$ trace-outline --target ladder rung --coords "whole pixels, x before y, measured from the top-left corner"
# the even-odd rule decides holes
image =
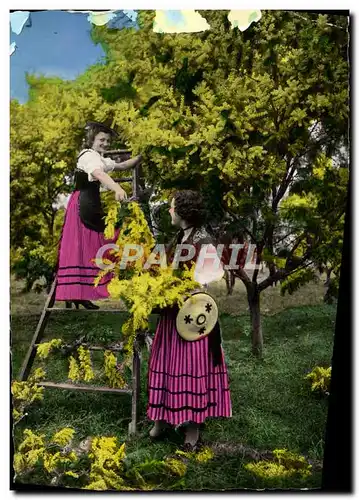
[[[43,382],[39,382],[37,385],[47,388],[55,388],[69,390],[74,390],[92,392],[114,393],[121,394],[132,394],[132,390],[128,389],[123,389],[104,387],[100,386],[82,385],[78,385],[65,383]]]
[[[116,182],[128,182],[132,181],[132,177],[127,177],[125,178],[114,178],[113,180]]]
[[[52,308],[47,308],[46,311],[61,311],[66,312],[73,311],[77,311],[96,312],[119,312],[123,313],[127,311],[125,311],[120,309],[102,309],[104,308],[96,309],[87,309],[81,308],[83,309],[70,308],[66,308],[54,307]]]
[[[88,346],[89,351],[90,350],[97,351],[103,351],[108,350],[117,352],[121,352],[124,351],[124,347],[119,347],[103,346]]]
[[[105,351],[107,350],[116,352],[120,352],[124,351],[124,347],[120,347],[102,346],[86,346],[87,349],[95,351]],[[39,344],[35,344],[34,347],[36,347],[36,348],[41,345],[41,343]]]
[[[112,154],[131,154],[131,150],[125,149],[119,149],[115,150],[107,150],[104,154],[104,156]]]

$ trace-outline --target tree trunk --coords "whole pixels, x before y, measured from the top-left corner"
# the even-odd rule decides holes
[[[225,278],[227,289],[227,295],[232,295],[235,282],[235,277],[233,272],[226,270],[225,273]]]
[[[325,286],[329,286],[330,282],[330,281],[332,270],[331,268],[327,268],[326,271],[326,280],[324,284]]]
[[[49,233],[52,240],[54,236],[54,225],[56,213],[54,210],[51,217],[50,225],[49,226]]]
[[[260,305],[260,293],[258,290],[257,284],[252,283],[250,289],[247,289],[248,302],[250,311],[251,325],[252,352],[252,353],[259,358],[263,357],[262,356],[263,348],[263,339],[261,322]]]

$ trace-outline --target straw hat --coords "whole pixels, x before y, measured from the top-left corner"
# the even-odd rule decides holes
[[[218,320],[218,308],[216,302],[209,294],[203,292],[199,292],[194,294],[186,300],[177,315],[176,322],[176,327],[179,334],[184,340],[193,341],[201,339],[210,334]]]

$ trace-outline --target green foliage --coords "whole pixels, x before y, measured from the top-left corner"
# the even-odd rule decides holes
[[[341,246],[349,165],[341,149],[348,150],[348,20],[346,16],[298,14],[294,11],[263,11],[261,20],[242,33],[230,27],[225,10],[201,12],[212,28],[204,32],[187,34],[160,34],[152,32],[154,11],[139,12],[140,30],[110,30],[105,27],[94,27],[92,34],[93,42],[102,44],[106,52],[106,64],[92,66],[75,81],[63,82],[58,79],[29,76],[30,100],[26,105],[11,101],[11,244],[14,254],[19,248],[27,252],[40,243],[46,249],[49,240],[53,246],[54,201],[59,193],[68,192],[70,187],[65,180],[74,167],[82,129],[86,120],[108,120],[120,130],[120,141],[135,154],[142,153],[145,179],[163,196],[171,189],[194,188],[206,194],[213,218],[222,221],[224,213],[230,213],[238,222],[238,227],[257,244],[257,256],[261,260],[264,247],[272,276],[260,287],[261,291],[293,270],[292,257],[299,259],[294,267],[328,264],[339,274]],[[284,239],[289,251],[285,265],[277,253],[279,243]],[[310,271],[295,275],[299,282],[310,279]],[[128,333],[147,323],[141,320],[128,326]],[[296,290],[293,280],[289,279],[283,289]],[[301,253],[295,243],[301,239]],[[141,292],[150,289],[145,282]],[[284,230],[292,237],[285,240]],[[258,274],[254,272],[253,278],[256,285]]]
[[[200,463],[206,463],[214,458],[214,453],[212,449],[208,447],[204,447],[204,448],[196,452],[186,452],[179,450],[176,451],[176,454],[181,457],[185,457],[187,459],[193,460]]]
[[[337,16],[330,26],[331,16],[298,16],[296,12],[263,11],[261,20],[243,33],[229,27],[226,11],[201,12],[212,28],[206,32],[189,34],[157,34],[152,31],[154,12],[144,11],[139,14],[140,30],[109,30],[105,27],[94,27],[92,37],[95,43],[101,43],[107,52],[106,64],[92,66],[74,82],[63,82],[59,79],[29,76],[30,100],[25,106],[11,101],[11,191],[13,203],[13,246],[22,246],[25,218],[32,232],[31,239],[36,239],[42,223],[51,228],[52,205],[58,193],[69,191],[63,177],[73,169],[82,127],[86,119],[109,119],[120,128],[121,141],[135,153],[143,153],[145,174],[149,183],[164,189],[192,185],[206,193],[215,178],[216,191],[212,197],[212,216],[227,210],[240,216],[251,214],[246,226],[271,252],[282,217],[291,220],[293,234],[309,231],[309,221],[325,200],[331,204],[333,192],[319,197],[315,187],[325,181],[325,169],[317,164],[323,154],[329,158],[347,139],[348,101],[348,75],[346,18]],[[277,209],[285,191],[294,184],[295,171],[309,184],[303,200],[316,200],[317,207],[299,207],[293,192],[282,215]],[[325,249],[325,238],[322,234],[315,245]],[[328,219],[320,214],[319,224]],[[320,130],[319,134],[311,133],[312,128]]]
[[[109,351],[105,351],[104,356],[104,373],[107,381],[110,387],[121,388],[126,387],[126,382],[122,376],[118,367],[117,358],[113,353]]]
[[[193,279],[193,269],[176,270],[172,269],[167,260],[165,255],[159,255],[160,251],[155,248],[155,243],[142,210],[137,203],[130,203],[123,212],[118,212],[117,203],[109,211],[106,221],[106,227],[105,232],[109,237],[113,236],[117,219],[120,215],[121,227],[117,241],[118,250],[113,251],[112,260],[115,266],[111,270],[114,274],[108,286],[108,290],[112,299],[121,300],[125,303],[130,314],[128,321],[122,326],[122,332],[126,339],[127,363],[129,363],[133,350],[133,346],[137,332],[148,329],[150,313],[156,308],[163,308],[177,304],[181,305],[188,294],[199,285]],[[138,250],[134,249],[132,254],[125,255],[126,245],[138,245],[141,249],[141,255],[137,255]],[[94,282],[97,282],[110,271],[102,270]],[[158,264],[152,264],[155,259]],[[163,256],[166,260],[163,263]]]
[[[71,428],[64,428],[59,431],[53,436],[52,441],[54,443],[60,446],[68,446],[71,442],[74,436],[75,431]]]
[[[56,264],[58,243],[60,237],[64,211],[58,208],[58,195],[69,193],[72,189],[70,179],[76,164],[76,157],[81,147],[81,139],[86,121],[93,119],[101,120],[105,117],[97,115],[104,98],[90,85],[86,86],[83,81],[65,82],[57,78],[36,77],[29,74],[27,78],[30,88],[30,98],[26,104],[19,104],[15,99],[10,102],[10,173],[11,217],[10,240],[13,258],[14,271],[19,277],[27,279],[27,289],[31,288],[35,280],[44,276],[47,281],[51,281],[51,274]]]
[[[44,441],[43,442],[44,435],[39,436],[33,433],[30,429],[25,429],[24,434],[25,438],[19,446],[18,451],[14,454],[13,463],[14,469],[16,474],[26,474],[39,463],[45,452]]]
[[[224,212],[234,213],[252,233],[259,246],[264,246],[275,270],[287,268],[282,260],[277,261],[276,242],[281,236],[281,228],[286,225],[295,239],[309,233],[312,242],[303,246],[301,256],[304,264],[311,258],[317,263],[316,251],[326,256],[334,228],[343,233],[333,214],[344,210],[347,183],[346,168],[332,167],[330,158],[347,139],[348,100],[345,18],[336,18],[333,27],[328,24],[328,16],[298,16],[296,12],[263,11],[261,20],[243,33],[229,28],[226,11],[200,12],[213,28],[201,34],[157,34],[152,31],[152,13],[141,13],[142,29],[133,34],[125,30],[115,32],[95,27],[95,39],[105,47],[112,69],[117,68],[120,75],[134,74],[132,84],[138,91],[135,99],[118,102],[110,109],[131,150],[144,153],[147,179],[161,190],[194,186],[205,194],[211,204],[211,216],[220,220]],[[153,98],[153,103],[143,116],[139,110]],[[329,215],[326,209],[331,204],[337,207]],[[104,67],[103,78],[108,78],[108,69]],[[212,179],[215,179],[215,188],[211,194]],[[282,201],[284,195],[289,189],[289,196]]]
[[[303,227],[307,228],[306,238],[302,240],[302,252],[299,256],[309,253],[312,260],[318,268],[331,268],[336,276],[332,285],[334,294],[337,287],[340,270],[342,249],[343,245],[344,215],[346,203],[348,176],[348,171],[345,164],[333,166],[333,162],[322,152],[314,161],[312,167],[312,174],[310,178],[301,170],[296,181],[291,188],[291,196],[285,202],[293,197],[298,200],[310,200],[306,207],[294,207],[294,211],[301,211],[302,221],[296,222],[297,232]],[[281,207],[285,205],[283,201]],[[305,225],[303,222],[305,217]]]
[[[75,430],[71,428],[62,428],[48,439],[44,434],[38,435],[29,429],[25,429],[23,435],[24,439],[18,446],[14,456],[13,462],[17,480],[25,481],[31,477],[37,477],[40,484],[50,484],[54,486],[76,487],[82,489],[99,491],[116,490],[114,491],[153,490],[161,484],[171,489],[184,483],[182,477],[186,474],[187,466],[181,461],[173,458],[145,460],[133,463],[126,461],[125,442],[119,446],[117,437],[97,436],[89,438],[80,443],[75,443]]]
[[[43,360],[47,358],[52,350],[55,349],[59,349],[62,345],[63,341],[60,339],[52,339],[51,341],[42,343],[37,346],[37,354],[39,358]]]
[[[332,300],[338,299],[339,291],[339,278],[340,277],[336,276],[335,277],[330,279],[327,291],[324,297],[324,302],[330,304],[334,301]]]
[[[325,368],[320,366],[316,366],[309,374],[305,376],[305,379],[310,381],[311,385],[311,391],[314,392],[326,395],[329,395],[329,391],[331,378],[331,367]]]
[[[25,479],[33,474],[45,477],[51,485],[65,484],[69,478],[77,478],[80,476],[74,470],[78,464],[78,456],[71,446],[75,431],[71,428],[64,428],[57,432],[50,438],[46,439],[45,434],[37,435],[29,429],[24,430],[25,439],[20,443],[15,453],[13,462],[16,476]]]
[[[157,489],[166,490],[183,477],[186,484],[177,488],[188,491],[207,490],[228,490],[240,487],[255,489],[268,487],[268,483],[244,469],[243,446],[260,451],[281,448],[298,451],[312,461],[323,459],[323,443],[327,412],[327,400],[311,397],[310,390],[305,387],[303,377],[313,366],[313,358],[320,366],[329,366],[332,354],[336,307],[323,305],[299,307],[300,301],[295,307],[262,318],[266,335],[265,358],[260,364],[250,354],[250,344],[241,332],[250,322],[244,306],[242,315],[221,315],[224,349],[231,378],[231,392],[234,411],[231,419],[209,420],[205,427],[203,438],[211,447],[216,456],[204,464],[192,459],[185,462],[187,469],[185,476],[173,478],[167,471],[157,475],[148,468],[140,473],[147,483],[155,484]],[[30,427],[35,434],[53,435],[63,427],[76,429],[76,436],[82,440],[87,436],[117,436],[119,444],[127,440],[128,420],[131,410],[130,396],[52,390],[48,389],[40,406],[34,406],[27,417],[16,425],[14,434],[15,451],[22,440],[22,430]],[[128,317],[128,313],[93,313],[95,314],[54,315],[46,342],[54,338],[73,336],[73,332],[110,328],[117,333]],[[175,455],[181,437],[174,432],[169,441],[153,443],[146,435],[151,425],[145,421],[139,423],[139,437],[127,442],[126,451],[128,467],[150,460],[163,461]],[[15,314],[12,319],[12,340],[13,370],[18,372],[25,354],[29,330],[35,330],[38,317]],[[67,364],[55,354],[47,365],[48,378],[60,382],[67,378]],[[142,353],[141,374],[140,421],[146,410],[146,379],[148,355],[145,349]],[[292,477],[288,479],[287,487],[321,488],[321,469],[316,468],[304,483],[296,483]],[[32,472],[26,477],[18,476],[16,480],[28,484],[50,484],[52,476]],[[65,482],[76,488],[87,485],[85,477],[69,478]],[[81,470],[91,470],[86,451],[82,456]],[[245,304],[245,291],[240,288],[236,292],[235,300]],[[157,317],[152,315],[149,329],[154,333]],[[304,299],[304,292],[299,292],[297,300]],[[278,391],[278,382],[284,390]],[[320,300],[321,289],[316,291]],[[75,451],[81,446],[75,443]]]
[[[116,438],[110,437],[95,437],[92,442],[89,457],[92,461],[90,473],[90,484],[85,487],[85,489],[94,490],[105,490],[109,489],[120,490],[126,490],[131,488],[126,487],[125,482],[122,476],[123,466],[123,461],[125,457],[125,442],[118,448]]]
[[[308,464],[304,457],[296,454],[285,449],[277,449],[273,451],[274,461],[263,460],[261,461],[246,464],[245,468],[253,474],[266,481],[268,485],[279,487],[288,487],[288,479],[295,479],[299,478],[302,482],[310,476],[312,466]]]
[[[303,269],[299,269],[294,272],[288,276],[282,281],[281,286],[281,294],[283,297],[287,291],[291,295],[300,288],[300,287],[313,280],[316,279],[316,273],[314,269],[310,268]]]
[[[98,328],[92,329],[86,332],[84,340],[88,343],[97,344],[99,343],[104,344],[109,344],[114,337],[114,332],[112,328],[108,327],[103,327],[99,329]]]
[[[47,359],[50,353],[61,350],[61,353],[67,355],[69,363],[68,379],[77,382],[83,381],[88,382],[96,378],[91,357],[90,349],[85,347],[90,339],[97,340],[109,341],[109,337],[105,330],[105,335],[90,335],[86,336],[86,344],[79,345],[85,338],[81,337],[80,341],[76,341],[72,344],[67,344],[61,339],[53,339],[48,342],[44,342],[38,345],[37,349],[37,353],[39,360],[43,361]],[[109,350],[105,350],[104,355],[103,368],[102,370],[104,378],[109,387],[124,388],[127,384],[120,372],[120,366],[114,353]],[[17,394],[19,394],[19,390],[16,386],[17,382],[13,382]],[[40,368],[41,373],[45,374],[44,369]],[[24,384],[27,388],[29,383],[19,383]],[[42,394],[42,389],[36,389]]]
[[[153,226],[156,231],[156,241],[161,244],[162,243],[166,244],[173,238],[176,231],[176,228],[172,225],[171,220],[169,213],[169,206],[168,202],[163,202],[154,209],[152,213],[153,221]]]
[[[38,293],[44,288],[49,288],[54,278],[54,274],[57,262],[58,252],[58,245],[60,238],[64,214],[64,210],[58,210],[53,216],[51,220],[51,226],[42,225],[36,237],[28,233],[24,237],[19,247],[15,242],[11,252],[11,269],[17,279],[25,281],[24,293],[33,289]],[[31,221],[30,219],[29,226],[31,232]],[[38,220],[43,220],[39,216]],[[37,282],[36,286],[33,285]]]
[[[50,285],[54,275],[54,267],[41,257],[34,256],[32,252],[22,251],[19,260],[12,259],[14,263],[11,269],[17,280],[25,280],[24,292],[28,292],[32,289],[38,292],[42,291],[43,286],[48,286]],[[45,285],[42,286],[38,283],[36,287],[34,287],[35,282],[42,279],[43,277],[45,281]]]
[[[38,382],[45,378],[45,371],[41,368],[37,368],[34,372],[28,379],[27,381],[13,381],[11,385],[14,424],[17,424],[24,416],[25,410],[35,402],[43,400],[43,387],[38,386]]]
[[[82,380],[88,382],[92,380],[95,376],[93,370],[91,358],[90,351],[81,345],[78,349],[76,357],[72,356],[69,357],[69,369],[68,378],[73,381],[78,381]]]
[[[182,489],[185,483],[185,477],[187,470],[187,466],[180,460],[170,457],[165,457],[164,459],[150,458],[133,463],[129,469],[128,476],[130,478],[139,485],[141,490],[171,490]]]

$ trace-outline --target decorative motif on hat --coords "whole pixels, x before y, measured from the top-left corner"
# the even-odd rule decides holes
[[[200,325],[204,324],[206,320],[206,316],[203,314],[201,314],[198,316],[196,321],[198,325]]]
[[[185,316],[184,320],[186,324],[190,324],[193,320],[193,319],[190,315],[186,315],[188,316]]]
[[[176,325],[178,333],[184,340],[193,341],[201,339],[210,334],[218,320],[218,308],[214,299],[209,294],[202,292],[195,293],[186,300],[178,312],[176,320]]]

